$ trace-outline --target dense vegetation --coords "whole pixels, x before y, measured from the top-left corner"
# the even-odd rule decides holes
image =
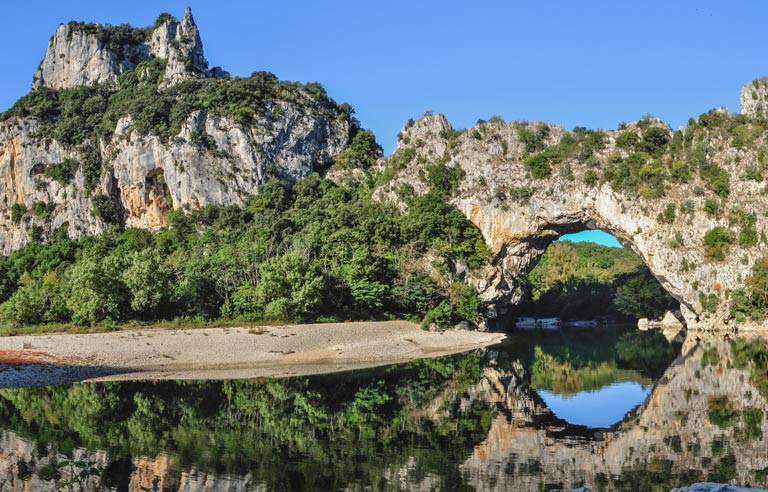
[[[443,325],[476,318],[480,305],[475,290],[452,276],[456,264],[481,265],[489,256],[479,231],[437,191],[413,199],[406,214],[392,204],[373,201],[366,186],[338,186],[313,174],[292,186],[274,179],[242,207],[208,207],[189,214],[170,212],[168,227],[156,233],[136,229],[120,230],[117,226],[98,236],[72,241],[60,230],[45,244],[33,243],[0,261],[0,315],[10,327],[54,322],[91,325],[132,320],[149,321],[165,319],[210,320],[215,319],[288,321],[403,317],[420,319],[426,314],[428,321]]]
[[[749,277],[746,279],[744,288],[733,291],[731,298],[731,314],[738,321],[744,321],[749,318],[755,320],[764,320],[768,315],[768,258],[760,258],[754,264]]]
[[[249,124],[268,111],[280,111],[279,104],[286,103],[335,118],[352,119],[352,109],[346,104],[338,105],[328,97],[321,85],[316,83],[301,85],[297,83],[280,81],[270,72],[255,72],[247,78],[200,79],[188,80],[166,88],[160,87],[166,64],[164,59],[155,59],[150,62],[142,62],[133,70],[120,74],[117,83],[108,83],[57,90],[42,87],[19,99],[12,108],[0,115],[0,122],[13,117],[34,117],[41,125],[38,134],[45,138],[52,138],[76,151],[80,158],[46,166],[43,173],[60,182],[70,182],[77,167],[81,168],[86,178],[86,188],[91,191],[99,181],[104,165],[99,147],[100,142],[108,142],[114,134],[117,123],[122,117],[130,116],[132,120],[131,131],[158,136],[166,140],[178,136],[182,125],[194,111],[225,116],[237,123]],[[193,142],[203,150],[215,152],[215,144],[204,134],[191,136]]]
[[[663,315],[664,311],[676,309],[679,305],[661,286],[636,254],[625,249],[608,247],[588,242],[553,242],[527,277],[530,301],[519,308],[519,314],[543,317],[559,317],[565,319],[588,319],[600,316],[616,316],[634,320],[643,317],[654,319]]]

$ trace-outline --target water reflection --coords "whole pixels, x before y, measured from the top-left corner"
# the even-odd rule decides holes
[[[768,409],[768,343],[716,341],[698,345],[676,360],[657,382],[658,373],[643,366],[666,349],[651,341],[585,331],[521,338],[492,350],[360,372],[311,378],[258,381],[76,384],[65,386],[0,391],[0,477],[0,490],[56,490],[56,482],[71,472],[60,464],[69,456],[92,463],[104,473],[87,479],[90,489],[124,491],[407,490],[544,490],[585,485],[595,490],[665,490],[705,479],[756,486],[768,484],[768,447],[765,414]],[[592,398],[594,421],[583,421],[567,413],[583,398]],[[613,412],[631,409],[653,384],[651,395],[616,424]],[[595,397],[613,396],[611,404],[595,403]]]
[[[622,381],[609,384],[599,389],[582,391],[572,395],[558,394],[548,390],[537,390],[538,394],[552,413],[559,418],[567,421],[572,424],[596,428],[607,428],[617,423],[631,410],[643,402],[650,393],[651,388],[636,381]]]

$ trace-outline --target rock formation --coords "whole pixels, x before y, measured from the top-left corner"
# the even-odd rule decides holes
[[[158,58],[167,60],[164,80],[170,84],[193,77],[221,76],[225,74],[221,69],[208,70],[208,63],[204,57],[202,41],[190,9],[188,7],[181,22],[168,15],[161,16],[153,28],[133,28],[129,26],[105,26],[72,22],[60,25],[50,40],[46,54],[34,76],[32,89],[44,88],[61,89],[116,81],[118,75],[136,68],[139,63]]]
[[[763,78],[761,79],[756,79],[742,87],[740,98],[741,113],[751,118],[764,118],[768,117],[768,79]]]
[[[702,115],[701,122],[674,133],[662,120],[648,118],[615,131],[567,130],[551,124],[516,122],[506,124],[498,117],[458,133],[443,115],[427,115],[403,127],[395,154],[379,162],[379,169],[395,177],[377,190],[376,197],[405,205],[404,195],[427,193],[429,166],[443,165],[463,175],[451,201],[479,228],[492,251],[491,266],[465,275],[489,305],[486,314],[491,319],[522,300],[526,276],[549,245],[561,235],[587,229],[601,229],[617,237],[622,244],[639,255],[664,288],[681,303],[681,309],[689,328],[724,328],[730,321],[730,292],[743,286],[755,261],[768,253],[765,232],[768,228],[766,186],[761,176],[751,172],[762,168],[765,133],[757,120],[729,114],[724,108]],[[704,241],[706,233],[717,228],[725,232],[727,244],[715,252]],[[667,143],[665,147],[643,146],[651,137]]]
[[[59,138],[56,132],[63,124],[59,114],[47,118],[12,110],[0,118],[0,253],[8,254],[36,238],[44,240],[62,229],[72,239],[101,232],[108,226],[110,213],[99,213],[99,199],[117,212],[116,222],[128,227],[156,228],[165,225],[168,210],[194,210],[209,205],[241,204],[273,176],[295,180],[327,165],[336,154],[347,147],[356,124],[346,111],[324,95],[295,84],[281,84],[270,74],[261,78],[265,87],[277,86],[272,97],[266,95],[253,115],[214,110],[204,111],[193,107],[183,116],[179,129],[168,136],[149,131],[145,120],[140,127],[128,114],[120,114],[109,135],[93,132],[77,139]],[[171,102],[191,95],[205,83],[226,85],[238,82],[219,69],[208,70],[198,30],[189,8],[181,22],[164,13],[153,28],[141,29],[77,23],[61,24],[50,41],[48,51],[35,76],[31,98],[74,98],[79,85],[92,87],[92,99],[97,101],[125,90],[117,78],[134,71],[134,84],[152,84],[158,98],[171,92]],[[162,67],[158,82],[149,81],[152,67]],[[174,88],[183,80],[198,83],[173,93]],[[58,168],[68,168],[65,178],[54,170]],[[88,171],[89,162],[95,162],[96,170]],[[151,105],[154,94],[141,103]]]
[[[523,298],[523,279],[550,243],[561,235],[587,228],[605,229],[638,254],[665,288],[679,301],[689,328],[721,328],[730,324],[731,292],[742,287],[756,260],[768,252],[764,171],[768,146],[762,121],[768,102],[768,81],[756,80],[742,89],[742,115],[730,115],[724,108],[704,115],[686,129],[674,132],[662,121],[648,117],[614,131],[566,130],[546,123],[505,123],[497,118],[458,133],[442,115],[426,116],[403,127],[395,155],[381,161],[379,168],[394,178],[377,189],[376,196],[406,206],[400,192],[426,193],[428,168],[437,163],[464,174],[451,200],[481,231],[493,254],[490,265],[479,270],[461,269],[465,279],[477,287],[487,306],[484,320],[494,319]],[[69,128],[39,104],[33,114],[24,106],[46,98],[78,98],[75,89],[98,88],[109,98],[132,84],[146,84],[158,69],[157,96],[200,90],[203,83],[224,84],[235,80],[219,69],[208,70],[199,33],[188,8],[181,22],[164,13],[150,28],[74,23],[60,25],[34,78],[34,91],[0,119],[0,253],[10,253],[34,239],[44,240],[60,229],[75,238],[105,230],[109,216],[124,226],[154,228],[164,225],[169,209],[193,210],[208,205],[241,204],[273,175],[294,180],[322,168],[347,147],[357,126],[349,111],[309,87],[284,85],[260,103],[256,113],[245,118],[236,104],[224,111],[222,102],[188,101],[181,125],[155,121],[156,114],[144,115],[148,121],[135,121],[128,112],[112,115],[84,137],[80,127]],[[114,214],[93,203],[99,196],[114,200]],[[71,176],[64,180],[56,169],[69,167]],[[704,244],[707,233],[718,245]]]

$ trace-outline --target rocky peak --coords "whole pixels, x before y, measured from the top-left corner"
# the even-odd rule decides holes
[[[156,27],[149,36],[150,55],[167,60],[165,77],[166,83],[171,84],[178,81],[196,77],[207,77],[212,75],[208,70],[208,63],[204,56],[201,38],[190,8],[188,6],[184,16],[180,22],[174,19],[170,18]]]
[[[761,118],[768,115],[768,79],[764,78],[760,79],[756,79],[742,87],[740,98],[740,105],[742,114],[751,118]]]
[[[60,25],[50,40],[46,54],[33,78],[32,88],[48,87],[54,90],[114,81],[120,74],[133,69],[140,63],[159,58],[167,60],[164,79],[166,86],[189,78],[226,76],[226,72],[219,69],[208,70],[208,63],[204,57],[202,41],[189,6],[180,22],[169,14],[162,14],[151,28],[134,28],[125,24],[118,26],[103,25],[95,23],[72,22]]]

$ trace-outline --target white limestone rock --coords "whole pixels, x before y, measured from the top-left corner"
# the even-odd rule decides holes
[[[50,40],[46,54],[33,79],[32,89],[44,88],[59,89],[115,81],[118,75],[135,68],[140,63],[158,58],[166,60],[164,84],[169,85],[192,78],[227,77],[227,73],[219,68],[209,70],[203,51],[203,43],[189,7],[181,21],[165,16],[155,28],[132,29],[139,41],[116,45],[114,41],[108,41],[97,33],[111,27],[92,24],[83,26],[77,23],[61,24]]]
[[[452,201],[481,232],[492,254],[491,264],[467,273],[464,278],[478,289],[481,299],[500,314],[522,301],[525,277],[551,242],[561,235],[585,229],[601,229],[615,236],[626,247],[637,253],[665,289],[681,303],[681,310],[689,329],[732,329],[729,293],[743,286],[755,261],[768,254],[768,243],[760,241],[753,245],[733,245],[724,261],[713,261],[705,255],[704,235],[716,226],[729,227],[727,214],[714,218],[704,211],[705,200],[713,195],[694,191],[707,188],[700,176],[694,174],[688,182],[668,181],[663,198],[646,199],[612,188],[610,182],[585,180],[585,175],[595,168],[574,158],[555,166],[548,178],[532,178],[524,163],[526,152],[521,133],[546,128],[545,145],[557,144],[566,133],[562,127],[541,123],[514,122],[509,124],[495,118],[457,134],[442,115],[426,115],[403,128],[395,155],[378,163],[379,169],[384,169],[391,159],[409,158],[403,169],[374,193],[375,198],[395,201],[402,209],[405,205],[398,195],[404,187],[411,187],[416,194],[426,193],[425,166],[440,160],[448,166],[462,168],[464,176]],[[746,177],[743,170],[748,166],[759,167],[760,154],[756,148],[738,148],[726,136],[709,147],[714,150],[707,157],[728,172],[732,192],[723,207],[727,210],[738,210],[755,216],[758,236],[768,230],[768,220],[764,213],[768,206],[764,183]],[[598,166],[604,166],[611,155],[629,155],[615,144],[620,131],[602,131],[606,145],[594,154]],[[677,212],[672,223],[664,223],[658,218],[670,204]],[[661,128],[671,135],[671,130],[656,119],[644,123]],[[630,123],[623,131],[631,131],[638,126]]]
[[[741,114],[753,118],[764,118],[768,117],[768,79],[767,78],[756,79],[742,87],[740,98],[740,102]]]

